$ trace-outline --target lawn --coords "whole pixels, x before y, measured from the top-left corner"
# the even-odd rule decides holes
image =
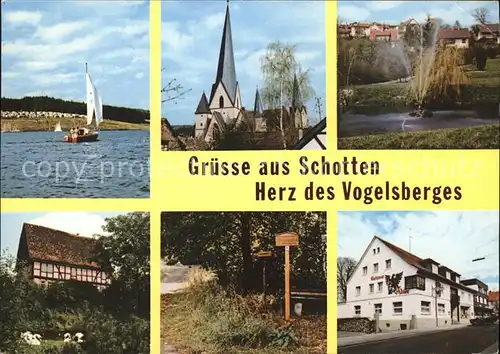
[[[412,132],[391,133],[343,138],[338,139],[338,149],[350,149],[354,150],[361,149],[377,149],[381,150],[390,149],[496,149],[500,148],[500,124],[490,124],[492,125],[477,126],[473,127]]]
[[[354,94],[349,105],[349,109],[357,113],[371,114],[377,114],[384,110],[397,111],[402,111],[406,109],[407,95],[410,83],[408,82],[392,82],[366,85],[354,86]],[[468,99],[472,104],[499,103],[500,71],[500,58],[488,59],[485,71],[477,71],[474,65],[469,65],[466,67],[471,79],[470,85],[466,89]]]

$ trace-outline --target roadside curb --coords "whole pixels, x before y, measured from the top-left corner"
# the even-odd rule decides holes
[[[457,327],[453,326],[448,327],[440,329],[436,329],[420,331],[411,330],[407,333],[396,336],[386,336],[382,338],[378,337],[377,339],[377,334],[374,334],[373,337],[367,338],[364,336],[358,336],[361,337],[357,340],[347,341],[343,345],[339,339],[337,339],[337,346],[339,349],[360,346],[369,343],[376,343],[383,342],[389,340],[396,340],[404,338],[413,337],[424,335],[437,333],[454,330],[462,328],[466,328],[468,326],[459,326]],[[357,338],[355,337],[346,337],[349,338]]]

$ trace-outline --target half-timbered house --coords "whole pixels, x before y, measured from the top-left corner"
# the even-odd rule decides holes
[[[93,259],[96,254],[97,240],[93,238],[76,235],[42,226],[24,223],[22,230],[18,248],[17,261],[28,278],[41,285],[47,285],[56,281],[63,281],[74,280],[93,284],[100,290],[106,288],[111,282],[110,278]]]

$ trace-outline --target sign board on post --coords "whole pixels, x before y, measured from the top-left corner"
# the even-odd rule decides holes
[[[287,232],[276,235],[276,246],[281,247],[285,247],[285,320],[288,321],[290,320],[290,246],[298,246],[299,242],[299,238],[298,234],[294,233]]]

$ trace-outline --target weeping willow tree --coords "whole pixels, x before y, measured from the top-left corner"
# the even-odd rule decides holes
[[[418,63],[414,71],[415,77],[410,88],[410,97],[420,104],[436,103],[455,102],[461,99],[463,86],[469,83],[470,79],[464,68],[464,57],[462,52],[457,47],[441,45],[437,48],[435,53],[427,53]]]
[[[264,105],[271,109],[279,108],[282,106],[291,106],[294,94],[294,76],[296,76],[300,94],[296,98],[295,105],[303,105],[314,96],[314,91],[310,84],[309,69],[303,70],[300,64],[296,59],[296,45],[291,45],[277,41],[269,44],[266,53],[260,58],[261,62],[261,71],[264,81],[264,86],[261,91],[261,98]]]

